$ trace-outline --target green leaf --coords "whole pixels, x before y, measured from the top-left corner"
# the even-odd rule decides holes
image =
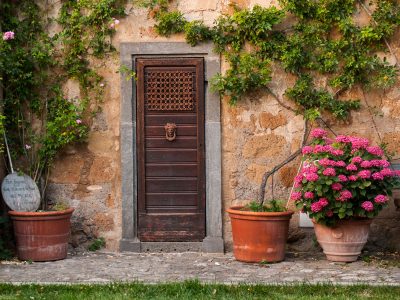
[[[367,181],[363,182],[363,184],[364,187],[369,187],[370,186],[372,182],[370,181]]]

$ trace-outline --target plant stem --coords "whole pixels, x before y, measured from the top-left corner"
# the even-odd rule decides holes
[[[305,120],[304,131],[300,149],[299,149],[292,154],[283,161],[280,163],[274,166],[271,170],[264,173],[261,184],[259,189],[258,202],[262,204],[264,203],[265,195],[266,184],[268,180],[268,178],[279,170],[284,166],[294,160],[297,156],[301,154],[301,149],[306,143],[309,134],[308,121],[309,120]]]

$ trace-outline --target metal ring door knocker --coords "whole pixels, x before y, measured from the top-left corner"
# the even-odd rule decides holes
[[[164,126],[165,132],[165,136],[168,141],[174,141],[176,138],[176,131],[177,127],[175,123],[168,123]]]

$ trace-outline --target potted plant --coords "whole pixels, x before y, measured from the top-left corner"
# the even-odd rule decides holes
[[[10,173],[3,181],[2,188],[3,198],[11,210],[9,214],[13,222],[18,256],[20,260],[45,261],[62,259],[66,257],[70,232],[70,218],[74,209],[55,203],[49,205],[46,200],[46,188],[51,166],[56,157],[67,145],[84,140],[89,130],[82,120],[85,107],[79,99],[69,100],[64,97],[60,83],[62,79],[55,74],[50,75],[49,70],[56,67],[50,38],[42,30],[39,15],[30,12],[32,7],[28,6],[18,7],[26,13],[8,6],[1,24],[4,31],[0,40],[0,88],[1,109],[0,120],[6,131],[5,139]]]
[[[386,206],[393,189],[398,182],[399,171],[392,170],[382,148],[370,145],[368,139],[358,137],[341,135],[337,136],[332,140],[328,138],[325,130],[318,128],[311,132],[312,139],[311,144],[302,148],[303,158],[303,166],[300,172],[295,178],[295,191],[291,194],[291,198],[302,211],[309,214],[313,221],[316,236],[328,260],[334,261],[351,262],[357,259],[368,238],[370,222]]]
[[[235,258],[240,261],[249,262],[278,262],[284,260],[285,254],[286,243],[288,236],[289,225],[291,217],[294,212],[286,209],[282,202],[274,199],[267,204],[254,201],[245,206],[236,206],[230,207],[227,211],[231,219],[233,242],[233,250]]]

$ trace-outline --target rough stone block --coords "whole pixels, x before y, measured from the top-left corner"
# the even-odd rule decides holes
[[[282,114],[274,115],[268,112],[261,112],[259,118],[259,122],[261,127],[265,129],[269,128],[270,129],[272,130],[284,125],[288,123],[286,117]]]
[[[63,159],[58,159],[55,163],[51,169],[51,174],[50,181],[54,183],[61,183],[65,184],[78,183],[80,179],[82,169],[84,164],[84,160],[78,155],[74,155],[72,156],[64,156]]]
[[[271,158],[278,155],[282,153],[282,149],[285,147],[286,143],[285,138],[273,134],[264,135],[254,136],[247,141],[243,148],[242,154],[244,158]]]
[[[89,182],[94,183],[98,183],[107,182],[111,181],[114,177],[115,175],[115,171],[112,165],[112,161],[110,158],[102,157],[96,157],[93,161],[88,178]]]
[[[89,136],[88,147],[89,150],[95,154],[99,155],[110,154],[111,154],[113,149],[114,143],[113,136],[110,136],[110,134],[101,132],[91,132]]]
[[[210,10],[216,10],[217,8],[217,1],[213,0],[204,0],[200,1],[186,0],[181,0],[178,6],[178,10],[182,11],[183,12],[203,11]]]

